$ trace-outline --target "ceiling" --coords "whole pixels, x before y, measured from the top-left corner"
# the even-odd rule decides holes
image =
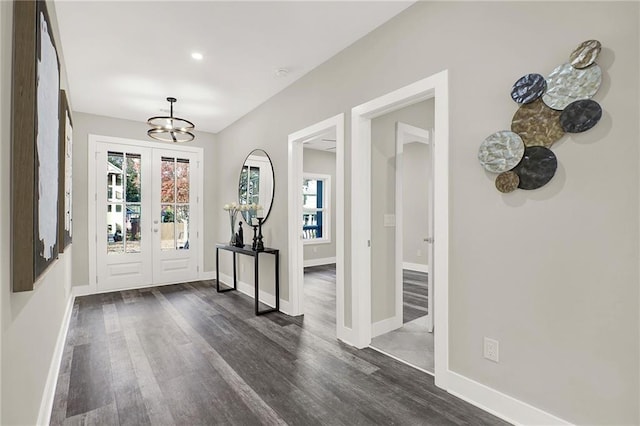
[[[336,152],[336,128],[331,128],[333,129],[327,131],[327,132],[309,139],[303,142],[303,149],[312,149],[322,151],[326,151],[334,153]]]
[[[194,122],[197,130],[215,132],[220,131],[328,59],[414,3],[401,1],[381,2],[377,1],[329,2],[286,1],[232,2],[143,1],[137,2],[56,0],[55,5],[68,80],[72,109],[76,111],[145,122],[150,116],[168,114],[169,104],[165,98],[170,96],[178,98],[173,114]],[[200,52],[204,57],[200,62],[191,58],[193,52]],[[276,70],[287,69],[286,75],[277,76]]]

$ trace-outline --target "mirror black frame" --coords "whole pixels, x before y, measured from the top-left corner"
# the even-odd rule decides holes
[[[267,158],[271,167],[272,183],[273,190],[272,191],[271,198],[268,211],[265,205],[262,206],[265,211],[265,215],[263,219],[263,223],[265,223],[269,216],[272,209],[275,196],[275,173],[273,163],[268,153],[262,149],[258,148],[253,150],[246,156],[241,169],[239,178],[238,183],[238,204],[241,204],[241,191],[240,186],[242,178],[242,171],[244,168],[247,161],[251,155],[257,151],[261,151]],[[241,211],[242,217],[247,224],[251,225],[247,219],[248,211]]]

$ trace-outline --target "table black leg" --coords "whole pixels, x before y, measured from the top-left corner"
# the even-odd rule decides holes
[[[236,253],[234,252],[232,252],[233,260],[233,288],[236,289],[237,289],[237,273],[236,268],[237,270],[236,263]]]
[[[275,290],[276,306],[276,310],[279,311],[279,286],[280,288],[279,281],[279,252],[275,252]]]
[[[220,289],[219,270],[219,248],[216,248],[216,289],[218,293],[231,291],[236,289],[236,285],[235,264],[235,253],[233,253],[234,259],[233,257],[234,263],[234,287],[232,288]]]
[[[219,248],[216,248],[216,288],[217,292],[220,292],[219,277]]]
[[[259,252],[256,252],[254,264],[254,273],[255,295],[255,314],[258,315],[260,314],[259,309]]]

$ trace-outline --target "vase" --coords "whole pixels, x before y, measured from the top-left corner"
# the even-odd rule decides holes
[[[231,213],[233,212],[229,212],[230,223],[230,227],[231,231],[229,243],[230,247],[235,245],[235,230],[236,212]]]

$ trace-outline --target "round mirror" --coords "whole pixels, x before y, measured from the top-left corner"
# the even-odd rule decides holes
[[[262,209],[241,211],[246,224],[252,225],[252,219],[258,217],[262,217],[266,220],[270,212],[273,200],[274,190],[274,172],[270,158],[264,150],[256,149],[251,152],[245,160],[240,174],[239,185],[239,205],[249,205],[254,204],[262,207]]]

